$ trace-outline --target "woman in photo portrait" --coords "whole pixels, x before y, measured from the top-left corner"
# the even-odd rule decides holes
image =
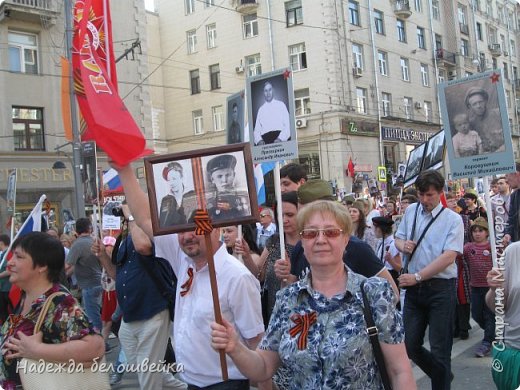
[[[159,222],[160,227],[165,227],[180,224],[185,224],[191,213],[185,208],[186,198],[189,197],[189,193],[185,193],[185,186],[183,180],[183,167],[177,162],[171,162],[162,170],[162,177],[168,184],[168,194],[162,198],[159,210]]]

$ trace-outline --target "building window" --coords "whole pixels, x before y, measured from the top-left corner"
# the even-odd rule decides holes
[[[391,114],[391,94],[389,93],[383,92],[382,95],[381,104],[382,102],[382,114],[384,117],[392,115]]]
[[[421,64],[420,67],[421,77],[422,81],[422,85],[428,87],[429,85],[429,76],[428,65],[426,64]]]
[[[469,57],[469,44],[468,40],[464,39],[461,39],[461,55],[463,55],[465,57]]]
[[[289,27],[298,25],[303,24],[303,14],[301,0],[294,0],[292,1],[285,2],[286,20],[286,26]]]
[[[216,25],[217,24],[213,23],[206,26],[207,36],[207,48],[210,49],[216,47],[216,42],[217,34]]]
[[[405,42],[407,41],[406,36],[406,28],[405,23],[403,20],[397,19],[397,32],[398,40],[401,42]]]
[[[186,33],[187,35],[187,48],[188,54],[191,54],[197,52],[197,41],[196,30],[191,30]]]
[[[224,114],[223,105],[218,105],[220,106],[216,106],[212,107],[213,125],[213,130],[216,131],[220,131],[224,130]]]
[[[458,6],[458,22],[462,25],[467,25],[467,19],[466,15],[467,11],[465,6],[464,6],[459,3]]]
[[[511,39],[510,42],[510,52],[511,56],[516,56],[516,54],[515,41]]]
[[[381,75],[388,76],[388,55],[387,53],[382,51],[378,51],[377,53],[378,61],[379,71]]]
[[[254,37],[258,35],[258,24],[257,15],[258,14],[254,13],[253,14],[245,15],[243,17],[243,34],[244,38],[249,38]]]
[[[311,113],[310,102],[309,90],[308,88],[294,91],[295,103],[295,116],[299,116],[306,115]]]
[[[410,97],[404,97],[403,102],[404,112],[406,119],[413,119],[413,108],[412,110],[413,103],[413,99]]]
[[[14,150],[45,151],[43,116],[43,108],[16,107],[12,106],[13,135],[14,139]]]
[[[361,45],[357,44],[353,44],[352,46],[354,67],[362,69],[364,68],[363,59],[363,50]]]
[[[435,34],[435,49],[436,51],[440,49],[442,49],[442,36],[438,34]]]
[[[486,12],[488,16],[492,18],[493,16],[493,11],[492,2],[491,0],[487,0],[486,5]]]
[[[508,66],[506,62],[504,62],[503,65],[503,71],[504,79],[509,80],[509,77]]]
[[[428,101],[424,101],[424,113],[426,122],[432,122],[432,112],[433,114],[432,107],[432,103]]]
[[[426,45],[425,34],[424,28],[420,27],[417,27],[417,37],[418,47],[422,49],[426,49]]]
[[[401,57],[400,59],[400,63],[402,80],[406,81],[410,81],[409,66],[409,60],[405,58]]]
[[[199,70],[197,69],[195,70],[190,71],[190,80],[191,94],[197,94],[201,92],[200,85],[200,77]]]
[[[203,114],[202,110],[196,110],[192,112],[193,124],[194,134],[198,135],[204,133],[203,124]]]
[[[261,68],[260,53],[253,55],[245,57],[247,69],[247,76],[249,77],[261,74],[262,73]]]
[[[349,0],[349,20],[350,24],[352,24],[358,26],[360,25],[359,10],[359,3],[355,1]]]
[[[185,13],[188,14],[192,14],[195,10],[195,0],[185,0]]]
[[[477,39],[481,41],[483,41],[483,36],[482,27],[481,23],[477,22],[476,25],[476,31]]]
[[[295,45],[289,46],[289,60],[291,67],[293,71],[297,71],[307,69],[307,65],[305,43],[300,43]]]
[[[444,83],[446,80],[446,71],[441,69],[439,69],[438,72],[438,83]]]
[[[374,17],[375,29],[376,33],[383,35],[385,34],[384,23],[384,14],[383,12],[378,10],[374,10]]]
[[[33,34],[20,33],[16,32],[8,32],[9,60],[9,70],[15,72],[19,72],[31,74],[38,74],[38,55],[37,36]]]
[[[414,2],[415,10],[419,12],[422,12],[422,0],[414,0]]]
[[[440,20],[440,19],[439,0],[432,0],[432,14],[434,19],[436,20]]]
[[[210,75],[210,82],[211,90],[222,88],[221,87],[220,73],[219,64],[213,64],[215,65],[210,65],[209,69]]]
[[[357,111],[358,113],[367,114],[368,111],[367,106],[367,90],[364,88],[356,88],[357,104]]]

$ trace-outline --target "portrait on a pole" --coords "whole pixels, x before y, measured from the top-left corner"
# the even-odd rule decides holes
[[[507,112],[507,106],[502,79],[502,74],[500,70],[495,70],[469,76],[462,79],[453,80],[439,85],[440,104],[444,123],[446,146],[453,178],[459,178],[503,174],[513,169],[514,155],[512,148],[511,133]]]
[[[423,163],[422,170],[433,169],[438,169],[442,166],[443,162],[445,146],[444,135],[444,131],[442,130],[430,137],[426,144],[425,149],[424,161]]]
[[[249,133],[254,163],[283,160],[297,158],[297,145],[294,114],[294,96],[292,82],[292,72],[288,69],[281,69],[276,71],[252,77],[247,79],[247,92],[249,127]]]
[[[219,147],[146,158],[145,165],[154,235],[159,235],[193,230],[195,226],[193,217],[197,209],[207,210],[214,227],[255,222],[258,214],[252,162],[249,143],[241,143]]]
[[[232,95],[227,98],[227,144],[232,144],[244,142],[244,115],[245,111],[244,96],[245,92],[243,90],[239,92]]]
[[[409,155],[404,178],[404,187],[407,187],[413,184],[418,176],[422,169],[425,149],[427,143],[423,143],[411,151]]]

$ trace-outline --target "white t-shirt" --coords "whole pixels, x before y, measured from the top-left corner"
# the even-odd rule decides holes
[[[184,372],[180,374],[181,379],[187,383],[201,387],[205,387],[222,381],[219,355],[211,346],[210,324],[214,321],[214,313],[208,266],[196,271],[194,262],[180,249],[177,234],[154,237],[156,255],[169,261],[178,279],[173,332],[176,360],[184,365]],[[260,296],[260,284],[247,268],[226,252],[225,244],[221,246],[214,255],[220,305],[223,318],[234,324],[238,334],[243,339],[251,339],[264,332]],[[227,357],[229,379],[245,379],[231,359]],[[183,298],[180,294],[182,285],[188,280],[188,268],[193,268],[194,273],[191,288]]]

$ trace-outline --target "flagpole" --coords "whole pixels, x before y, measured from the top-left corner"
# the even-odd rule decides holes
[[[73,148],[73,156],[72,156],[74,179],[74,189],[76,208],[76,219],[78,218],[85,217],[85,204],[83,194],[83,184],[81,178],[81,140],[79,132],[77,108],[75,98],[73,71],[73,67],[69,66],[69,82],[71,119],[73,138],[72,144]],[[72,62],[72,43],[73,31],[72,24],[73,14],[71,4],[72,0],[65,0],[64,4],[65,14],[65,23],[66,37],[65,41],[67,58],[70,64]],[[83,15],[84,17],[88,17],[88,15]]]

